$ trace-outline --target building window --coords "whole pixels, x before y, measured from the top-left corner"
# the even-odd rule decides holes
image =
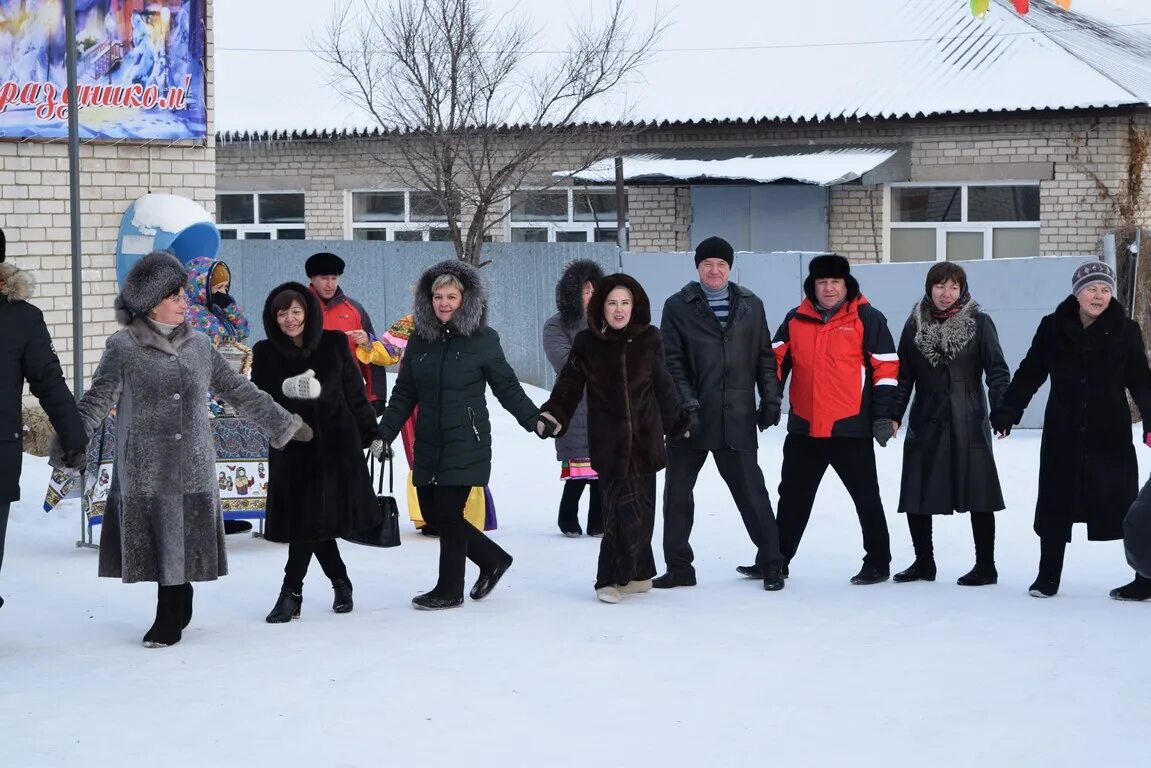
[[[402,242],[451,242],[451,235],[446,216],[438,196],[433,193],[416,191],[386,191],[365,190],[351,192],[351,239]]]
[[[262,193],[222,193],[217,195],[217,226],[223,239],[305,239],[305,195],[301,192],[280,192]]]
[[[616,196],[614,190],[572,188],[564,190],[532,191],[516,191],[511,196],[510,226],[512,242],[616,242],[618,234]]]
[[[965,184],[912,184],[891,186],[887,227],[890,262],[955,261],[1038,256],[1040,244],[1040,186],[1036,183],[982,183]]]

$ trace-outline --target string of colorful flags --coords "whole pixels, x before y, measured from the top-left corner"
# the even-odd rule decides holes
[[[983,18],[988,13],[991,0],[970,0],[970,7],[972,14],[979,18]],[[1015,10],[1021,15],[1027,14],[1030,9],[1030,0],[1013,0]],[[1072,0],[1054,0],[1055,4],[1064,10],[1070,10]]]

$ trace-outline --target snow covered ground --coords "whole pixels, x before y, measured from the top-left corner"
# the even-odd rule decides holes
[[[1077,529],[1058,598],[1038,601],[1025,594],[1037,567],[1037,541],[1030,531],[1040,434],[1019,432],[996,445],[1009,508],[999,517],[997,586],[969,590],[953,584],[974,560],[966,516],[936,522],[938,583],[855,587],[848,583],[862,556],[858,527],[844,489],[830,472],[786,590],[771,594],[733,570],[753,556],[732,501],[711,463],[700,477],[694,537],[700,586],[628,597],[615,607],[596,602],[592,589],[598,539],[563,539],[554,526],[560,487],[552,446],[525,432],[497,410],[493,482],[500,524],[496,537],[517,561],[491,598],[440,614],[413,612],[408,601],[435,581],[437,544],[406,527],[403,547],[385,552],[343,545],[356,591],[356,610],[348,616],[331,613],[331,591],[315,563],[305,588],[302,620],[274,627],[262,621],[278,592],[286,548],[247,536],[229,536],[231,576],[196,588],[195,618],[179,646],[147,651],[138,643],[154,611],[154,587],[96,578],[96,552],[77,549],[78,501],[49,516],[39,511],[48,471],[41,460],[26,456],[22,501],[14,506],[0,590],[8,603],[0,610],[0,753],[4,766],[474,766],[791,766],[916,767],[1140,765],[1148,756],[1151,605],[1111,602],[1106,591],[1130,579],[1120,543],[1089,544]],[[895,510],[902,444],[877,451],[897,570],[912,560],[906,525]],[[763,435],[760,455],[774,499],[784,432],[776,428]],[[1143,470],[1151,469],[1151,451],[1141,451]]]

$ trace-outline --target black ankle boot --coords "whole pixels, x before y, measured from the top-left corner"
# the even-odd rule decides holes
[[[413,597],[412,603],[413,607],[418,610],[432,611],[456,608],[463,604],[463,596],[444,597],[438,594],[434,591]]]
[[[342,614],[351,612],[353,609],[353,589],[350,580],[346,578],[333,580],[332,584],[334,592],[334,597],[332,609],[334,612]]]
[[[302,604],[302,594],[283,589],[273,609],[266,618],[266,623],[286,623],[299,618]]]
[[[186,629],[189,625],[193,615],[193,601],[194,591],[191,583],[186,583],[179,586],[179,596],[181,603],[181,616],[182,614],[181,628]]]
[[[171,646],[181,641],[182,634],[182,626],[185,612],[183,600],[184,584],[175,586],[158,586],[156,619],[143,638],[142,643],[146,648],[159,648]]]
[[[972,570],[957,579],[957,584],[961,586],[981,586],[997,584],[998,576],[997,571],[994,564],[981,564],[978,561]]]
[[[1112,590],[1109,594],[1112,599],[1123,601],[1143,601],[1151,599],[1151,579],[1136,574],[1133,581],[1121,587]]]
[[[936,564],[932,561],[922,561],[917,558],[910,567],[894,575],[891,579],[897,583],[905,583],[917,581],[924,581],[933,582],[936,580],[937,572]]]

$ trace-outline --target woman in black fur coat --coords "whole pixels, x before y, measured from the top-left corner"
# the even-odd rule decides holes
[[[914,399],[906,429],[899,511],[906,514],[915,551],[915,563],[893,577],[894,582],[935,581],[936,571],[932,541],[932,516],[969,511],[976,553],[975,567],[957,580],[960,586],[979,586],[997,583],[998,576],[994,561],[995,513],[1005,507],[992,447],[988,402],[983,383],[985,378],[992,408],[998,406],[1011,378],[993,321],[970,296],[965,270],[956,264],[945,262],[934,265],[927,273],[924,298],[914,308],[905,325],[898,347],[900,369],[892,420],[902,422],[914,389]]]
[[[554,421],[556,434],[562,435],[586,392],[590,459],[599,476],[604,528],[595,585],[596,595],[602,602],[617,603],[622,595],[649,591],[656,572],[651,543],[654,528],[656,473],[667,465],[665,436],[677,437],[686,433],[689,421],[665,362],[659,330],[651,325],[650,302],[641,285],[626,274],[612,274],[599,282],[587,308],[588,326],[576,336],[570,355],[553,388],[549,401],[543,407],[537,432],[543,435]]]
[[[303,581],[313,554],[334,588],[333,611],[345,614],[353,609],[352,587],[335,539],[370,528],[379,522],[379,514],[363,452],[375,437],[376,421],[364,391],[363,380],[342,332],[323,330],[323,314],[315,294],[300,283],[288,282],[273,290],[264,305],[263,320],[267,339],[253,346],[252,381],[288,411],[300,415],[315,433],[310,443],[294,443],[270,451],[266,539],[290,544],[281,594],[266,621],[280,624],[300,616]]]

